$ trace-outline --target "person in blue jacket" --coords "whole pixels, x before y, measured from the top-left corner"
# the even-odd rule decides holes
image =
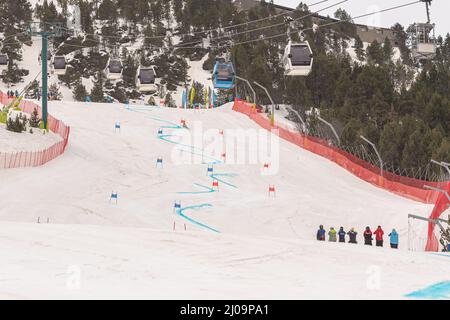
[[[343,227],[340,227],[340,229],[338,233],[339,238],[339,242],[341,243],[345,243],[345,240],[346,232],[345,232]]]
[[[399,240],[399,236],[395,229],[394,228],[390,234],[389,233],[390,241],[391,248],[396,249],[398,249]]]
[[[325,241],[326,232],[323,226],[324,225],[320,225],[319,230],[317,232],[317,240],[320,241]]]

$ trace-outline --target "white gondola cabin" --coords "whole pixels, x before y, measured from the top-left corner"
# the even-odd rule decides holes
[[[412,46],[412,57],[417,61],[432,60],[436,55],[436,41],[434,33],[434,25],[429,23],[416,23],[413,27],[413,32],[411,36]]]
[[[155,68],[153,67],[146,67],[140,66],[137,71],[136,78],[136,84],[139,91],[143,93],[146,92],[153,92],[157,91],[156,79],[156,75]]]
[[[437,46],[436,47],[435,29],[435,25],[431,23],[430,7],[433,0],[419,0],[425,3],[426,7],[427,21],[426,23],[417,23],[413,24],[410,28],[411,50],[413,59],[418,62],[423,62],[435,58]]]
[[[8,67],[9,59],[7,55],[5,54],[0,54],[0,71],[6,70]]]
[[[107,78],[111,80],[116,80],[121,79],[123,71],[123,65],[120,59],[109,59],[107,65],[105,72]]]
[[[67,63],[65,57],[63,56],[54,56],[53,59],[52,65],[53,69],[53,73],[57,75],[64,75],[66,72],[67,67]]]
[[[311,48],[307,41],[297,43],[289,41],[284,53],[283,60],[283,66],[285,70],[285,76],[308,76],[312,70],[313,60],[313,56]]]

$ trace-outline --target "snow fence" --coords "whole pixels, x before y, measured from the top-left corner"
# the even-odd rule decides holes
[[[435,204],[435,207],[430,218],[435,219],[440,217],[447,207],[448,201],[446,197],[437,191],[426,189],[425,185],[433,186],[450,191],[450,182],[439,183],[420,180],[401,176],[385,171],[381,175],[381,169],[333,145],[329,144],[326,140],[302,134],[303,133],[293,131],[286,126],[276,123],[272,126],[270,121],[265,114],[261,113],[261,108],[255,106],[251,103],[238,99],[236,99],[233,106],[234,111],[242,113],[246,115],[259,125],[267,130],[271,130],[281,138],[299,146],[309,151],[332,161],[361,179],[374,185],[401,196],[417,201],[429,204]],[[435,225],[430,222],[426,250],[429,251],[438,251],[439,246],[435,232]]]
[[[68,142],[70,131],[70,127],[63,122],[48,114],[48,129],[62,138],[62,140],[43,150],[37,151],[26,151],[11,153],[0,152],[0,169],[20,168],[41,166],[63,154],[65,152]],[[40,116],[42,119],[42,108],[33,102],[21,100],[19,107],[23,112],[31,114],[36,108]],[[0,104],[5,105],[12,101],[7,96],[7,95],[0,91]]]

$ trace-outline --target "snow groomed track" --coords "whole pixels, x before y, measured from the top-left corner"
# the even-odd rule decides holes
[[[221,160],[210,157],[204,154],[205,150],[197,148],[193,145],[188,145],[169,139],[174,137],[176,138],[180,136],[172,134],[158,134],[158,138],[163,141],[173,144],[181,148],[182,152],[187,152],[202,157],[202,162],[209,165],[213,165],[223,163]],[[195,225],[214,232],[219,232],[218,230],[196,220],[183,213],[189,210],[196,210],[207,207],[212,207],[212,204],[201,204],[199,205],[194,205],[177,209],[176,214]],[[160,130],[164,129],[179,130],[189,130],[171,121],[146,115],[145,119],[149,119],[168,124],[160,127]],[[235,177],[236,174],[225,173],[209,174],[208,175],[213,181],[217,181],[233,188],[237,188],[238,187],[218,177]],[[203,189],[206,189],[206,191],[177,192],[177,194],[192,195],[206,194],[218,192],[218,189],[211,188],[194,182],[194,185]],[[126,110],[144,113],[137,110],[132,107],[128,106]],[[209,159],[210,161],[204,162],[205,159]]]
[[[8,278],[2,278],[0,297],[75,297],[96,298],[119,297],[172,298],[227,298],[230,294],[237,298],[354,298],[379,298],[400,297],[444,280],[442,276],[448,268],[448,258],[406,252],[407,214],[423,214],[431,210],[430,206],[401,198],[364,182],[329,161],[281,140],[279,144],[279,170],[271,175],[262,175],[263,159],[256,163],[228,164],[218,157],[212,173],[207,171],[209,159],[201,159],[202,148],[192,150],[191,144],[180,140],[175,136],[188,130],[179,128],[180,118],[192,124],[199,120],[206,130],[231,132],[243,129],[257,130],[261,129],[246,117],[231,110],[231,105],[205,112],[192,112],[188,110],[136,107],[136,113],[117,104],[51,102],[50,112],[71,126],[71,139],[65,155],[40,168],[0,171],[0,195],[4,200],[0,209],[1,228],[0,259],[5,262],[0,268],[0,274],[7,274]],[[400,234],[400,250],[395,252],[387,248],[368,248],[361,245],[318,243],[313,240],[318,224],[362,230],[366,225],[375,226],[381,224],[387,231],[395,226]],[[66,287],[67,271],[74,266],[80,269],[83,281],[80,289],[70,290]],[[367,290],[368,271],[372,270],[376,265],[381,273],[380,290]],[[171,157],[181,152],[188,155],[193,150],[197,164],[175,164]],[[318,278],[335,289],[325,293],[317,288]],[[185,232],[183,228],[172,231],[173,222],[178,219],[189,226]],[[269,198],[266,191],[269,185],[277,186],[277,197]],[[171,142],[160,139],[157,134],[161,126],[174,127],[163,129]],[[119,194],[118,204],[108,202],[112,189]],[[164,158],[164,168],[155,167],[155,160],[158,156]],[[213,181],[219,181],[219,192],[209,192]],[[174,211],[174,201],[181,201],[180,209]],[[121,132],[115,132],[114,124],[121,123]],[[351,267],[342,265],[342,260],[351,261]],[[36,224],[38,217],[50,224]],[[22,197],[10,197],[11,190]],[[236,146],[246,152],[248,145]]]

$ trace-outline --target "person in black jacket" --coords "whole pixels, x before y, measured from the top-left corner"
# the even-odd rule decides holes
[[[373,236],[371,235],[373,235],[372,231],[371,231],[369,226],[367,226],[364,232],[364,235],[365,245],[369,245],[372,246]]]

